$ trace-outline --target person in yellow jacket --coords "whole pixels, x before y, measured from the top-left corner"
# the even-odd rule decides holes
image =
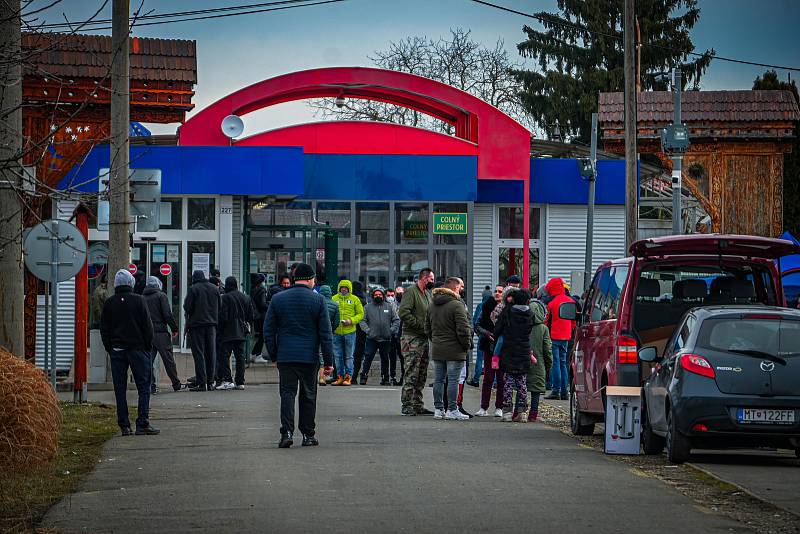
[[[340,314],[340,323],[333,336],[337,378],[332,385],[339,386],[351,386],[354,363],[353,357],[355,347],[357,327],[364,317],[363,305],[358,297],[352,294],[352,283],[348,280],[339,281],[337,294],[332,297],[333,302],[338,303]]]

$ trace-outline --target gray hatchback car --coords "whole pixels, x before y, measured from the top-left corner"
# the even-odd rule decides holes
[[[653,346],[639,350],[640,360],[656,364],[643,389],[643,418],[642,441],[645,454],[659,454],[666,446],[670,462],[679,463],[687,460],[692,448],[769,447],[794,449],[800,458],[800,311],[765,306],[710,306],[690,310],[684,317],[660,356]]]

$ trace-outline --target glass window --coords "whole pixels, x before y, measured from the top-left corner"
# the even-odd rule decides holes
[[[358,280],[364,284],[366,292],[369,293],[373,288],[378,287],[387,288],[389,281],[389,253],[385,250],[381,251],[361,250],[358,253],[359,273]]]
[[[248,200],[248,223],[252,225],[268,225],[273,224],[273,208],[270,204],[263,200]]]
[[[506,279],[510,276],[515,275],[522,276],[522,248],[499,248],[499,274],[498,279],[500,283],[504,284]],[[539,272],[539,249],[530,249],[529,260],[529,266],[530,270],[529,277],[529,283],[531,288],[538,286]]]
[[[732,319],[728,318],[708,319],[703,323],[698,340],[697,346],[721,352],[754,351],[784,358],[800,359],[800,322],[793,320],[782,320],[768,316],[760,317],[756,316]]]
[[[468,235],[434,234],[434,244],[466,245]],[[434,213],[468,213],[468,205],[463,203],[457,204],[443,204],[434,204]]]
[[[396,253],[396,274],[396,279],[394,285],[395,287],[407,283],[413,283],[420,270],[429,266],[428,253],[424,250],[418,251],[405,251]]]
[[[356,237],[357,243],[368,244],[389,244],[389,203],[358,203],[356,206],[356,216],[357,220],[356,231]]]
[[[187,247],[189,259],[188,264],[189,270],[187,279],[190,284],[192,273],[196,270],[203,270],[207,278],[210,273],[210,269],[215,268],[216,264],[215,251],[215,242],[188,242]]]
[[[188,229],[193,230],[215,230],[215,198],[189,198],[187,201]]]
[[[160,222],[160,229],[182,229],[182,198],[163,198],[162,196],[159,214]],[[213,213],[213,206],[212,208],[212,215]]]
[[[317,203],[317,219],[324,223],[330,223],[332,229],[336,230],[340,238],[349,238],[351,225],[351,212],[350,203],[324,202]]]
[[[438,278],[443,280],[447,277],[457,277],[462,279],[466,283],[468,282],[467,261],[466,250],[436,250],[434,254],[434,264],[433,269]]]
[[[604,269],[600,274],[598,291],[593,292],[593,297],[591,317],[591,321],[599,321],[616,319],[623,289],[627,276],[629,270],[627,266],[619,266]]]
[[[499,207],[499,239],[523,239],[524,222],[523,219],[523,208],[521,207]],[[539,225],[540,217],[540,208],[536,207],[532,207],[530,211],[530,239],[539,239],[540,235],[540,229]]]
[[[396,243],[401,244],[427,244],[428,240],[429,224],[428,204],[405,204],[397,203],[395,207],[396,233]]]

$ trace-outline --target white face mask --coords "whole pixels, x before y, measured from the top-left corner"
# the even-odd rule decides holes
[[[390,303],[395,301],[395,297],[393,296],[390,296],[386,297],[386,302],[388,302]]]

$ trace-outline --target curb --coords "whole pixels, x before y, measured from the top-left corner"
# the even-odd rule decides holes
[[[696,464],[687,461],[684,465],[685,465],[716,480],[734,487],[738,490],[754,499],[771,506],[777,509],[796,517],[800,518],[800,514],[794,511],[787,509],[780,505],[768,500],[763,497],[756,494],[744,487],[734,482],[728,480]]]

